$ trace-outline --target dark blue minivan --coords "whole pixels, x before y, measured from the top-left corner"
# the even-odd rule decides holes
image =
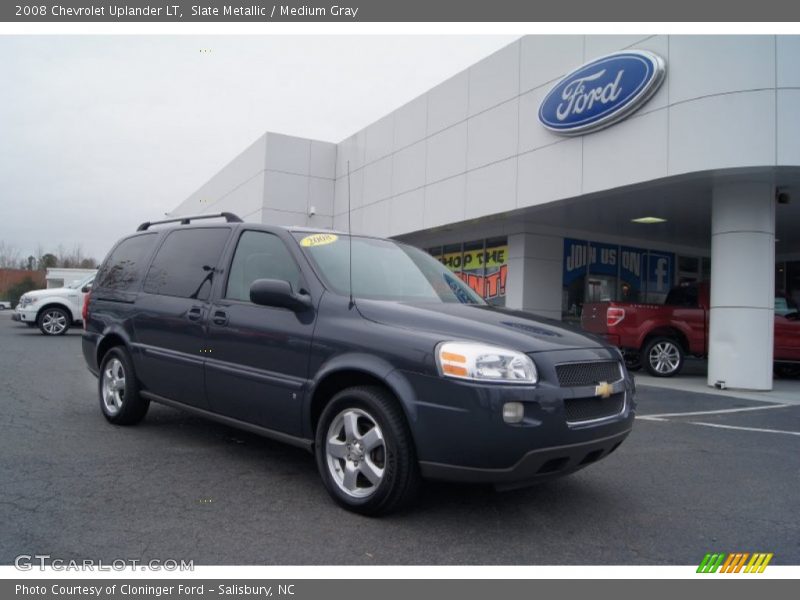
[[[611,454],[630,433],[634,417],[634,384],[617,349],[554,321],[490,305],[434,258],[419,249],[391,240],[326,231],[249,224],[228,213],[141,224],[137,232],[119,241],[102,264],[84,308],[83,353],[90,369],[98,378],[99,404],[106,419],[115,425],[132,425],[143,419],[152,400],[308,449],[315,454],[320,474],[329,494],[344,507],[365,514],[384,514],[409,503],[423,478],[492,484],[499,488],[512,488],[575,471]],[[226,222],[208,223],[210,217],[223,217]]]

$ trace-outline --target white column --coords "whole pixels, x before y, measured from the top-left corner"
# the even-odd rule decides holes
[[[527,233],[509,235],[509,267],[506,296],[506,307],[526,311],[541,316],[561,320],[561,305],[563,246],[563,237]]]
[[[710,309],[708,386],[724,382],[725,387],[749,390],[771,390],[774,326],[775,203],[773,186],[765,183],[725,183],[714,186],[712,199],[711,290]]]

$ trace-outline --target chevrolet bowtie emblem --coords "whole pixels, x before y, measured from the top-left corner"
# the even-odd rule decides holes
[[[601,397],[605,399],[609,398],[612,394],[613,390],[613,385],[607,382],[603,381],[598,384],[595,388],[595,395]]]

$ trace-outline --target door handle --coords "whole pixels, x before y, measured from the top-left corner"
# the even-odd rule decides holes
[[[187,312],[187,318],[191,321],[199,321],[202,317],[202,307],[194,306]]]
[[[213,315],[212,319],[213,323],[219,325],[224,326],[228,324],[228,317],[226,312],[221,310],[216,310]]]

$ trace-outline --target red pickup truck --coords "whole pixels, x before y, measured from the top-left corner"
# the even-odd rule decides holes
[[[616,302],[585,303],[582,310],[581,323],[584,330],[604,337],[611,343],[621,349],[631,371],[643,366],[652,376],[669,377],[680,373],[686,354],[704,358],[708,351],[709,303],[709,287],[707,281],[699,284],[688,284],[677,286],[670,291],[663,305]],[[783,298],[776,298],[776,309],[779,303],[784,310],[777,310],[775,315],[774,358],[777,370],[787,375],[800,373],[800,315],[797,311],[797,306]]]

